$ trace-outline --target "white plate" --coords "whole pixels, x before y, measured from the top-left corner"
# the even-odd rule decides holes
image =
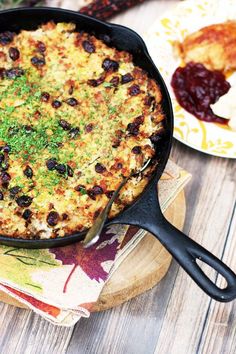
[[[178,4],[177,6],[157,20],[145,34],[144,38],[151,56],[162,75],[168,87],[171,96],[174,112],[175,121],[174,122],[174,137],[185,144],[195,149],[212,155],[230,158],[236,158],[236,132],[225,125],[204,122],[199,120],[180,106],[177,101],[170,84],[173,73],[180,64],[181,60],[175,53],[173,43],[176,41],[182,41],[187,35],[192,33],[207,25],[224,22],[231,19],[236,20],[236,0],[187,0]],[[236,73],[228,79],[231,82],[236,82]]]

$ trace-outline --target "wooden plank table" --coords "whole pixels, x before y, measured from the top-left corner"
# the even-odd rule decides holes
[[[93,313],[89,319],[83,319],[73,328],[56,327],[31,312],[0,303],[0,352],[5,354],[20,353],[41,353],[45,354],[76,353],[121,354],[125,353],[145,354],[158,353],[163,354],[221,353],[234,354],[236,350],[236,302],[221,304],[207,297],[193,282],[174,261],[168,273],[160,284],[153,289],[121,306],[101,313]],[[236,243],[236,185],[235,181],[236,171],[236,161],[208,156],[193,150],[175,141],[171,155],[176,162],[192,173],[193,177],[186,189],[187,213],[184,231],[193,238],[207,247],[236,271],[236,259],[235,255]],[[118,16],[112,21],[129,26],[139,32],[144,30],[164,11],[174,5],[177,1],[163,0],[147,2],[130,10],[124,14]],[[76,1],[65,0],[64,6],[76,9]]]

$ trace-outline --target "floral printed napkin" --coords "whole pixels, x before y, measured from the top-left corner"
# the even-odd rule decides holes
[[[46,319],[56,324],[67,326],[72,326],[82,317],[88,317],[93,305],[97,300],[109,275],[124,259],[144,236],[146,231],[132,228],[128,226],[116,225],[105,229],[98,243],[85,250],[80,242],[65,247],[40,250],[31,250],[0,246],[0,290],[23,303]],[[176,196],[184,187],[192,176],[173,163],[169,162],[158,185],[161,206],[163,211],[167,208]]]

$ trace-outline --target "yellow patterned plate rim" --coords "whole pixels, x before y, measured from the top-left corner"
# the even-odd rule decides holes
[[[230,0],[224,1],[220,0],[186,0],[180,3],[157,20],[144,35],[145,40],[150,54],[156,65],[160,71],[166,83],[171,96],[175,118],[174,125],[174,137],[181,142],[194,149],[215,156],[231,158],[236,158],[236,132],[226,127],[217,124],[200,121],[181,107],[176,100],[170,84],[171,78],[175,70],[180,64],[181,60],[176,55],[174,49],[174,42],[183,40],[185,36],[205,26],[215,23],[223,22],[232,19],[236,20],[236,0]],[[236,72],[229,79],[231,83],[236,84]]]

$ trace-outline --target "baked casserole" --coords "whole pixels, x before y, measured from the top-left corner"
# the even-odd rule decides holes
[[[161,105],[162,96],[158,85],[140,68],[134,65],[131,54],[111,47],[107,35],[102,40],[83,32],[75,32],[75,24],[49,22],[32,31],[23,30],[17,34],[6,31],[0,34],[0,234],[11,237],[26,238],[47,238],[62,237],[89,228],[124,177],[141,168],[146,161],[155,155],[154,144],[159,140],[163,130],[164,116]],[[114,216],[133,201],[143,190],[148,182],[152,166],[141,175],[130,179],[113,205],[110,217]]]

